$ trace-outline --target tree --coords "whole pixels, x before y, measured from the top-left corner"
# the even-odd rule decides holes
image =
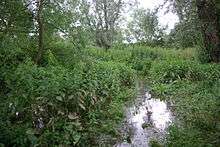
[[[35,25],[34,29],[35,29],[34,37],[35,35],[38,46],[37,44],[37,54],[35,59],[34,59],[36,64],[40,64],[42,60],[44,54],[46,51],[48,45],[57,37],[61,38],[65,36],[65,38],[71,38],[73,33],[72,32],[76,30],[76,24],[75,24],[79,19],[79,12],[75,10],[81,0],[70,1],[72,0],[59,0],[55,1],[49,0],[27,0],[26,3],[27,8],[31,11],[33,16],[34,16],[32,21],[33,21]]]
[[[1,39],[6,38],[15,38],[19,39],[18,35],[26,35],[31,32],[32,27],[33,25],[32,20],[32,16],[30,11],[25,7],[23,2],[20,0],[10,0],[12,1],[5,0],[1,0],[0,3],[0,33]]]
[[[194,0],[165,0],[164,6],[162,7],[167,6],[168,10],[166,11],[171,11],[175,13],[176,13],[179,18],[179,22],[175,24],[175,28],[171,30],[170,34],[167,37],[167,45],[176,47],[180,48],[193,47],[199,44],[201,34],[200,31],[200,24],[197,16],[195,2],[194,4]]]
[[[38,26],[38,50],[37,56],[35,61],[38,65],[40,61],[41,60],[44,48],[44,43],[43,41],[44,37],[43,39],[44,33],[43,35],[44,31],[44,27],[42,15],[43,6],[44,0],[38,0],[37,3],[37,14],[36,18]]]
[[[172,29],[170,33],[167,36],[167,44],[168,46],[172,46],[176,47],[181,48],[193,47],[199,44],[200,36],[201,36],[200,30],[199,32],[200,27],[199,23],[196,23],[197,20],[193,19],[186,19],[188,20],[181,21],[176,24],[175,25],[174,29]]]
[[[118,25],[118,21],[120,17],[120,12],[121,14],[123,4],[122,0],[94,0],[91,4],[90,2],[90,7],[89,7],[92,12],[93,13],[87,14],[87,18],[89,23],[89,25],[94,32],[95,36],[95,41],[98,46],[103,47],[106,49],[110,48],[112,45],[114,41],[114,37],[116,33],[116,26]]]
[[[159,25],[158,16],[157,18],[156,12],[151,12],[150,10],[146,10],[142,8],[137,8],[132,15],[132,22],[131,20],[128,24],[128,30],[131,36],[133,37],[129,37],[134,39],[132,40],[135,40],[139,42],[144,42],[150,44],[155,44],[161,42],[162,42],[164,32],[163,32],[165,28]]]
[[[208,58],[208,62],[220,62],[220,21],[219,23],[220,17],[219,13],[220,11],[219,4],[220,2],[216,0],[182,0],[184,1],[176,0],[165,0],[166,2],[169,1],[173,11],[177,13],[180,19],[180,23],[184,24],[182,23],[190,24],[194,30],[194,32],[197,32],[197,34],[202,34],[202,38],[200,37],[202,40],[202,45],[201,43],[202,48],[205,48],[205,54],[207,54]]]
[[[204,44],[205,47],[209,55],[209,62],[220,62],[220,18],[218,13],[218,9],[216,6],[216,2],[213,0],[198,0],[196,1],[198,16],[199,20],[201,21],[202,27],[201,26],[203,36]]]

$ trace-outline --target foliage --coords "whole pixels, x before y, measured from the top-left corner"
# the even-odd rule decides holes
[[[159,60],[152,63],[152,67],[150,70],[150,75],[152,83],[152,88],[155,94],[162,98],[173,103],[173,108],[177,121],[174,125],[170,127],[169,131],[167,146],[216,146],[220,143],[217,138],[219,138],[219,106],[220,102],[219,99],[220,95],[219,90],[220,68],[218,64],[201,64],[196,61],[183,60],[179,59],[173,60]]]
[[[134,71],[128,66],[123,63],[119,63],[112,61],[84,60],[77,58],[68,63],[71,57],[82,55],[82,52],[74,52],[73,46],[70,45],[63,48],[61,44],[56,44],[57,50],[52,48],[44,58],[45,67],[39,67],[31,62],[30,60],[24,56],[24,59],[18,62],[17,56],[21,57],[19,52],[15,55],[7,53],[7,58],[3,58],[3,65],[0,70],[4,71],[1,76],[1,81],[5,82],[3,93],[6,93],[1,97],[2,102],[0,112],[1,112],[0,129],[2,133],[0,136],[0,142],[7,146],[18,146],[41,145],[45,146],[52,145],[74,145],[97,144],[98,138],[104,134],[115,136],[117,135],[116,124],[121,121],[123,114],[123,102],[128,101],[134,94]],[[58,50],[66,48],[70,50]],[[61,60],[67,57],[67,60]]]
[[[200,65],[199,63],[187,61],[188,60],[169,60],[171,61],[157,62],[158,63],[155,62],[152,66],[151,72],[151,76],[156,82],[165,83],[171,83],[177,80],[181,80],[186,79],[193,81],[199,81],[203,80],[212,81],[217,80],[220,78],[219,75],[219,66],[217,65]]]
[[[142,8],[142,9],[136,9],[132,15],[132,21],[130,21],[128,25],[128,29],[126,32],[130,33],[128,35],[127,33],[128,42],[136,41],[139,42],[146,43],[148,46],[153,45],[157,46],[158,45],[163,45],[163,37],[165,28],[162,28],[159,24],[158,18],[155,12],[151,12],[150,10],[146,10]]]
[[[175,36],[173,39],[179,42],[178,44],[182,46],[190,46],[193,44],[199,45],[200,49],[201,61],[206,62],[219,62],[220,57],[219,46],[220,46],[219,37],[220,32],[219,27],[220,26],[219,21],[219,10],[218,2],[215,0],[206,1],[200,0],[190,0],[186,1],[172,0],[167,0],[164,2],[170,2],[170,7],[179,17],[180,21],[173,32],[169,35],[174,36]]]
[[[168,36],[167,34],[166,46],[169,46],[179,48],[183,48],[194,47],[200,45],[201,45],[201,32],[199,31],[200,29],[197,21],[193,19],[188,19],[190,20],[185,20],[176,24],[174,29],[172,29]]]
[[[161,143],[160,145],[156,140],[151,140],[150,142],[150,146],[153,147],[162,147]]]
[[[6,34],[11,35],[26,34],[26,32],[30,31],[31,26],[34,25],[29,21],[32,19],[31,12],[24,6],[22,1],[17,1],[13,0],[13,1],[2,0],[0,3],[0,10],[1,12],[0,17],[1,21],[0,26],[0,38],[1,36]],[[19,12],[21,13],[18,13]]]
[[[55,1],[41,0],[1,0],[0,5],[0,99],[0,146],[97,146],[101,144],[112,144],[119,136],[117,128],[124,116],[123,109],[126,102],[135,97],[135,81],[137,76],[144,76],[151,81],[153,91],[160,97],[174,103],[173,110],[178,120],[169,130],[166,146],[219,146],[220,95],[220,66],[216,64],[202,64],[197,60],[208,61],[211,56],[212,50],[197,51],[194,46],[206,45],[201,38],[200,22],[195,11],[196,7],[194,1],[172,1],[173,10],[179,15],[180,21],[172,32],[167,37],[167,46],[173,46],[179,49],[157,47],[165,44],[164,28],[159,25],[157,14],[149,10],[139,9],[133,13],[133,18],[128,27],[129,43],[136,39],[137,43],[130,44],[124,44],[124,33],[121,27],[124,24],[119,24],[122,10],[126,3],[122,0],[100,1],[94,1],[90,3],[86,0],[59,0]],[[40,64],[36,65],[36,53],[40,53]],[[112,45],[111,51],[91,45],[97,44],[108,49]],[[152,141],[152,146],[159,146],[156,141]],[[219,11],[218,2],[215,8]],[[202,53],[203,57],[197,57]]]

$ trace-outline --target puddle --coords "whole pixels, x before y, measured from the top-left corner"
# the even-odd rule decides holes
[[[171,112],[168,108],[167,103],[158,99],[152,98],[150,92],[145,89],[142,82],[139,87],[140,87],[137,99],[135,101],[130,107],[126,108],[127,113],[126,114],[126,118],[123,125],[121,129],[121,132],[123,137],[123,141],[114,146],[117,147],[148,147],[149,145],[150,140],[152,139],[156,140],[162,143],[164,139],[166,134],[166,130],[171,123],[172,123],[173,117]]]

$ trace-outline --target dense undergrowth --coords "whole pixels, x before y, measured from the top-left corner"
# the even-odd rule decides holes
[[[96,146],[99,144],[110,144],[105,140],[112,141],[117,138],[119,134],[116,128],[123,118],[123,107],[126,102],[135,97],[135,81],[137,74],[144,77],[150,81],[154,94],[159,98],[172,102],[172,107],[177,120],[169,129],[167,140],[167,146],[179,147],[186,146],[219,146],[220,130],[220,67],[218,64],[202,64],[198,61],[195,49],[190,48],[183,50],[179,50],[138,46],[128,47],[114,48],[106,52],[103,49],[91,48],[80,50],[75,49],[70,43],[64,42],[57,42],[52,44],[49,50],[45,56],[41,67],[34,64],[31,60],[31,55],[26,54],[23,50],[17,48],[9,50],[6,48],[0,51],[1,60],[0,73],[1,90],[0,119],[0,145],[5,146],[57,146],[61,145],[80,146]]]
[[[181,147],[216,146],[220,146],[220,69],[220,65],[212,63],[208,64],[204,64],[200,63],[195,49],[191,48],[182,50],[144,47],[138,46],[140,47],[131,47],[125,49],[109,51],[112,53],[106,53],[100,50],[90,50],[90,52],[100,60],[105,61],[113,60],[117,61],[119,60],[124,62],[129,65],[134,69],[138,71],[139,75],[143,76],[150,82],[155,97],[166,100],[172,103],[171,107],[176,117],[176,120],[173,125],[169,128],[169,132],[167,137],[166,146],[177,147]]]
[[[26,54],[18,49],[8,53],[9,49],[1,51],[1,64],[0,68],[1,74],[1,105],[0,110],[1,114],[0,121],[0,140],[1,146],[56,146],[60,145],[83,146],[95,146],[101,143],[105,144],[103,136],[109,136],[110,139],[118,136],[116,127],[123,117],[123,106],[125,102],[134,97],[135,89],[134,85],[135,75],[135,71],[127,65],[123,63],[111,61],[101,61],[94,59],[87,55],[82,51],[75,50],[71,45],[59,43],[54,45],[44,58],[43,66],[38,66],[34,64]]]
[[[157,61],[153,63],[150,74],[152,79],[153,84],[153,91],[159,96],[157,97],[163,98],[173,103],[173,109],[177,119],[176,123],[175,123],[170,127],[169,132],[167,146],[181,146],[179,147],[186,146],[217,146],[220,144],[219,140],[220,134],[220,127],[219,129],[220,121],[220,66],[217,64],[201,64],[195,61],[178,60],[172,61]]]

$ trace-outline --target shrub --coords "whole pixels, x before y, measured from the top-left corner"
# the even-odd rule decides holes
[[[217,138],[219,137],[219,126],[218,128],[219,120],[219,106],[220,102],[219,100],[220,96],[219,89],[220,80],[219,74],[220,70],[219,65],[211,64],[198,64],[200,63],[184,60],[163,60],[153,62],[150,74],[153,85],[153,91],[160,97],[172,102],[174,106],[173,108],[177,121],[174,126],[169,129],[168,139],[167,146],[216,146],[219,142]]]
[[[183,79],[186,78],[188,70],[188,64],[190,64],[190,62],[186,62],[181,60],[176,60],[178,61],[165,61],[163,62],[157,61],[153,63],[150,74],[152,79],[156,81],[156,82],[169,83],[173,82],[174,81],[179,79]]]
[[[88,63],[82,61],[70,68],[63,67],[59,63],[53,64],[54,62],[44,67],[39,67],[28,60],[25,63],[18,65],[15,71],[11,71],[12,74],[5,79],[7,86],[10,90],[7,96],[5,96],[6,101],[2,104],[1,112],[0,129],[3,133],[0,135],[0,139],[2,143],[8,146],[18,145],[21,146],[34,145],[38,144],[43,146],[54,145],[85,145],[90,139],[88,138],[95,138],[104,133],[107,128],[112,129],[112,131],[106,131],[106,134],[116,135],[115,124],[122,119],[122,110],[123,102],[132,96],[133,92],[128,90],[133,88],[134,84],[134,71],[129,67],[122,63],[93,61]],[[116,106],[120,106],[117,111]]]
[[[213,81],[218,80],[220,77],[220,67],[219,65],[199,64],[199,63],[186,60],[166,60],[162,62],[158,61],[155,61],[152,66],[150,74],[152,79],[157,82],[168,83],[170,83],[176,80],[187,79],[187,80],[196,81],[203,81],[201,80]]]

